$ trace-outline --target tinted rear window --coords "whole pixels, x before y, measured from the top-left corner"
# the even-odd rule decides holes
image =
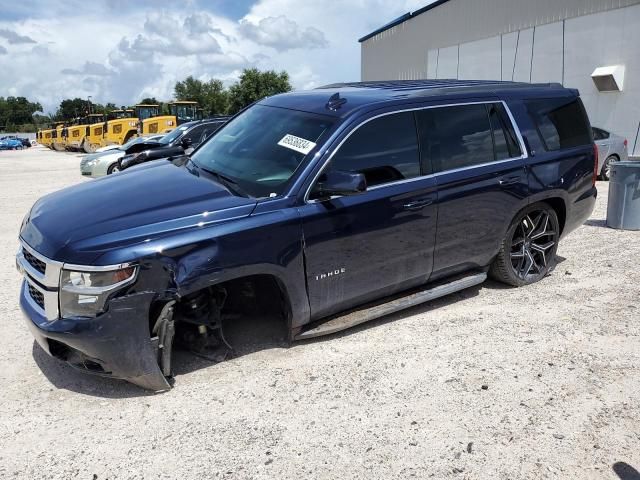
[[[486,106],[482,104],[473,104],[421,110],[417,114],[423,157],[426,163],[430,162],[434,172],[462,168],[494,161],[494,155],[492,133]]]
[[[527,108],[535,124],[546,150],[551,151],[591,144],[592,140],[589,124],[580,99],[572,98],[539,99],[527,102]]]

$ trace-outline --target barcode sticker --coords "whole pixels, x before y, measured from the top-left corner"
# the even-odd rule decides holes
[[[283,147],[288,148],[306,155],[316,146],[316,143],[310,141],[290,134],[286,134],[278,143],[278,145]]]

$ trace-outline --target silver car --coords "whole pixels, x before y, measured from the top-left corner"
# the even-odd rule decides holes
[[[136,144],[147,141],[157,141],[165,135],[153,135],[144,137],[136,137],[123,145],[100,152],[85,155],[80,162],[80,170],[82,175],[94,178],[112,174],[118,171],[118,160],[127,154],[127,149]]]
[[[598,169],[601,180],[609,180],[611,167],[611,163],[617,161],[624,161],[628,160],[628,143],[626,138],[597,127],[592,127],[594,140],[598,148],[598,158],[599,162]]]

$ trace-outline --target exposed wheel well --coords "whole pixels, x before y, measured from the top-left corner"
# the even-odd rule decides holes
[[[558,197],[546,199],[545,198],[544,203],[546,203],[554,209],[557,215],[560,228],[560,234],[562,234],[565,225],[566,217],[566,207],[565,203],[563,199]]]
[[[275,276],[267,274],[261,274],[238,278],[216,285],[225,289],[227,293],[227,297],[223,311],[227,311],[241,312],[250,314],[259,312],[276,314],[280,315],[283,319],[288,321],[291,315],[289,300],[285,288]]]

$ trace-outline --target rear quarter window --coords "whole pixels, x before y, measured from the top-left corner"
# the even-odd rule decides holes
[[[539,135],[546,150],[552,151],[586,145],[590,145],[592,141],[590,126],[582,103],[579,98],[567,98],[537,99],[526,102],[527,108],[533,120]]]

